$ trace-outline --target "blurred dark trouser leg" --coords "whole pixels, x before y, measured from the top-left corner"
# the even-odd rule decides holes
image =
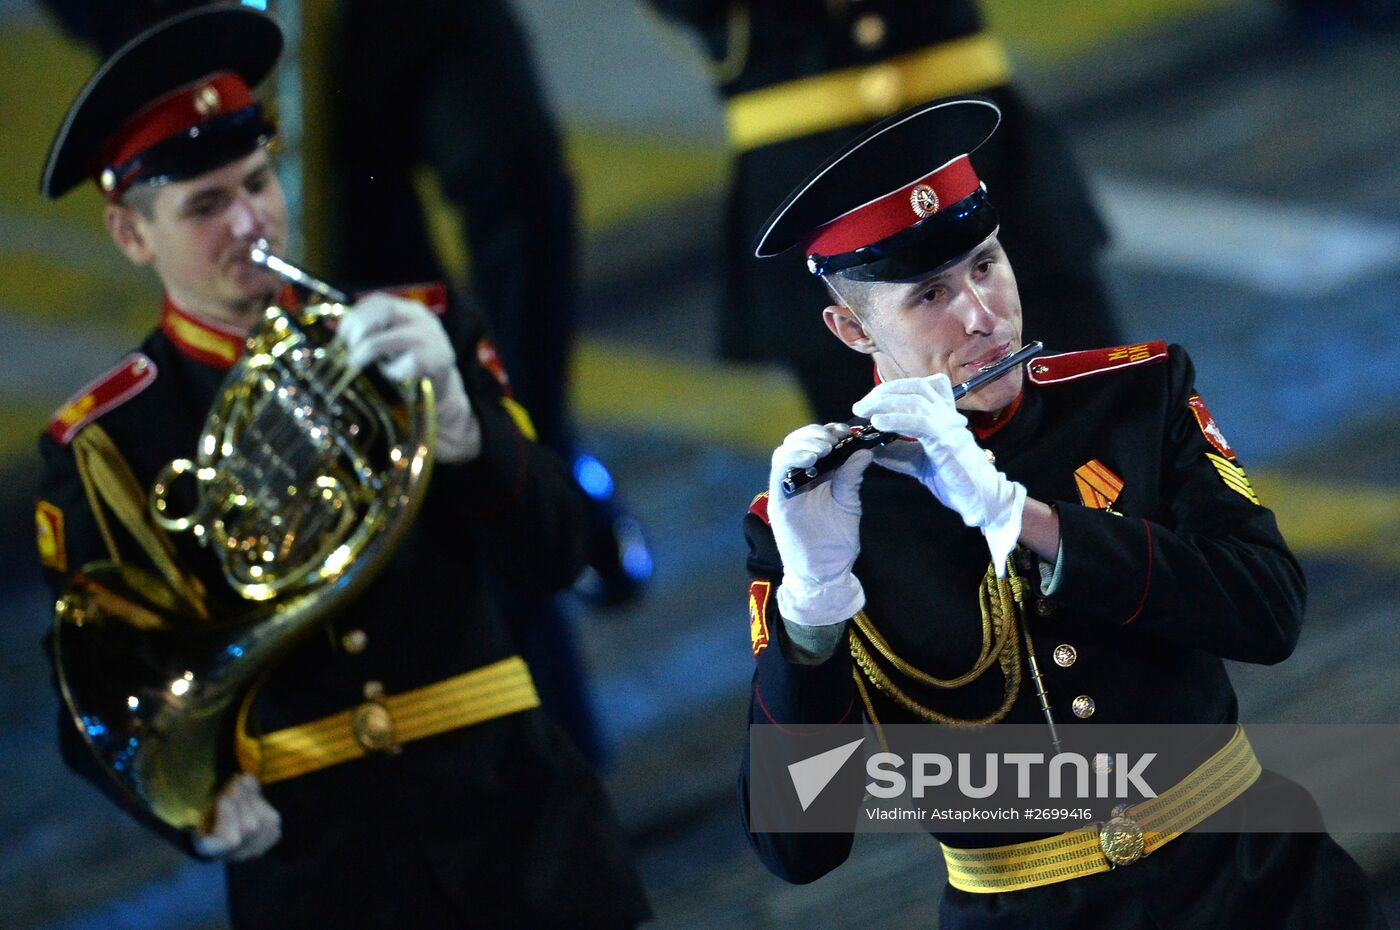
[[[1029,108],[1013,89],[1008,87],[988,93],[1004,112],[1000,130],[972,156],[1002,221],[999,235],[1017,278],[1023,313],[1023,332],[1025,340],[1042,339],[1050,349],[1071,350],[1116,345],[1124,339],[1102,282],[1097,261],[1109,238],[1085,179],[1057,130]]]
[[[611,758],[610,747],[599,723],[584,665],[573,630],[573,619],[566,607],[555,598],[533,598],[516,593],[503,596],[520,653],[529,666],[544,708],[569,736],[592,765],[601,769],[607,766]]]
[[[567,410],[567,373],[573,339],[577,281],[574,191],[558,134],[532,66],[529,46],[506,3],[478,2],[444,10],[444,22],[462,44],[455,53],[435,62],[423,105],[424,154],[438,176],[445,196],[461,213],[470,252],[472,289],[492,324],[496,342],[520,402],[530,411],[541,441],[567,457],[572,450]]]
[[[568,358],[572,340],[575,291],[574,197],[557,135],[533,74],[524,38],[505,3],[485,0],[470,4],[427,2],[408,4],[394,17],[381,17],[373,4],[347,3],[342,34],[345,68],[332,75],[334,118],[336,273],[349,284],[378,284],[443,279],[411,177],[424,161],[434,170],[447,200],[461,213],[471,253],[472,292],[486,314],[517,397],[531,414],[541,441],[568,459],[571,454],[566,398]],[[592,760],[601,762],[604,752],[569,623],[553,600],[515,591],[499,598],[509,620],[522,637],[521,652],[534,670],[544,706]]]
[[[540,438],[573,465],[580,451],[574,447],[568,399],[568,373],[574,335],[577,291],[577,239],[574,188],[558,132],[531,65],[529,44],[504,3],[465,4],[454,17],[468,24],[471,52],[441,63],[442,77],[432,85],[425,116],[426,149],[447,197],[461,209],[471,250],[473,289],[492,322],[499,348],[520,400],[533,417]],[[634,520],[614,495],[590,495],[589,561],[599,582],[595,593],[602,603],[621,604],[637,596],[649,576],[650,554]]]

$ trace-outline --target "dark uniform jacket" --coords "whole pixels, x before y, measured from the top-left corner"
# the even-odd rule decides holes
[[[753,258],[752,239],[773,210],[826,158],[892,112],[927,101],[897,93],[887,99],[874,99],[865,118],[735,152],[724,236],[728,280],[721,316],[721,350],[733,360],[782,360],[793,366],[819,422],[846,420],[850,405],[869,388],[869,361],[849,351],[814,322],[829,299],[823,287],[804,270],[805,255],[795,252],[760,261]],[[1096,256],[1108,238],[1077,167],[1056,131],[1033,111],[1010,84],[1008,77],[964,90],[990,97],[1003,111],[1001,127],[972,157],[1002,218],[1002,241],[1014,265],[1026,309],[1026,336],[1057,345],[1109,345],[1121,340],[1098,275]],[[976,1],[912,2],[905,0],[805,0],[796,4],[772,0],[651,0],[653,7],[694,31],[716,64],[718,90],[725,99],[846,69],[872,69],[901,56],[979,34],[985,27]]]
[[[369,927],[632,924],[648,912],[612,812],[592,771],[538,708],[406,744],[399,755],[373,755],[265,786],[265,795],[283,817],[283,839],[262,858],[229,866],[230,904],[237,927],[343,926]],[[484,334],[480,319],[452,312],[445,318],[485,441],[480,458],[465,464],[436,464],[422,510],[388,565],[359,598],[303,643],[258,689],[249,719],[266,733],[355,708],[372,680],[391,696],[461,674],[515,654],[511,636],[488,589],[488,571],[544,591],[567,586],[582,565],[579,500],[575,486],[557,459],[523,437],[503,403],[503,385],[477,358]],[[94,419],[113,439],[145,489],[166,462],[193,453],[207,414],[241,340],[167,307],[163,327],[147,337],[134,361],[141,384]],[[38,498],[60,514],[57,532],[62,559],[49,544],[47,576],[56,594],[87,561],[111,558],[92,517],[62,425],[39,441],[45,463]],[[65,712],[59,722],[65,759],[116,797]],[[220,584],[210,555],[183,533],[173,537],[183,564],[199,566],[206,584]],[[140,551],[118,527],[116,539],[123,558],[136,558]],[[345,649],[345,635],[362,636],[363,649]]]
[[[1059,511],[1062,542],[1058,580],[1029,613],[1029,629],[1059,729],[1107,723],[1235,723],[1238,707],[1222,659],[1275,664],[1290,655],[1298,636],[1306,594],[1303,574],[1194,387],[1194,372],[1184,350],[1154,344],[1034,360],[1030,369],[1049,368],[1037,385],[1031,376],[1010,416],[973,418],[973,428],[1000,470]],[[1119,870],[1019,892],[981,895],[945,888],[941,926],[1265,926],[1310,926],[1331,892],[1316,884],[1325,858],[1337,883],[1361,882],[1356,866],[1325,836],[1190,834]],[[950,679],[973,667],[982,640],[977,591],[989,564],[984,540],[913,479],[873,466],[862,484],[861,552],[854,569],[867,595],[866,613],[896,655],[929,674]],[[821,666],[790,665],[778,640],[758,652],[749,721],[758,724],[859,723],[864,715],[852,680],[852,658],[844,644]],[[850,835],[750,834],[767,867],[790,881],[811,881],[840,864],[849,853]],[[995,666],[973,683],[950,691],[933,691],[901,677],[898,684],[923,705],[964,720],[988,715],[1002,703],[1004,678]],[[777,588],[783,570],[763,506],[745,517],[750,573]],[[1091,461],[1122,483],[1110,510],[1084,504],[1074,474]],[[1005,723],[1044,724],[1028,675]],[[867,684],[876,715],[883,724],[922,721]],[[949,846],[1000,845],[1032,836],[938,835]],[[775,597],[759,608],[769,636],[785,637]],[[1266,772],[1252,791],[1297,789]],[[1073,646],[1074,658],[1062,664],[1050,658],[1058,645]],[[1363,892],[1359,904],[1329,903],[1327,907],[1370,907]],[[1286,882],[1298,895],[1278,895]]]

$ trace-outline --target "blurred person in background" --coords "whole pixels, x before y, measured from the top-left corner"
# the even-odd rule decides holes
[[[1400,0],[1283,0],[1283,6],[1290,12],[1299,31],[1306,38],[1324,42],[1336,40],[1354,31],[1381,31],[1394,30],[1400,23]]]
[[[906,0],[747,0],[647,0],[657,11],[694,31],[711,62],[713,79],[725,103],[732,169],[724,236],[728,274],[721,316],[721,354],[738,361],[781,361],[795,373],[817,421],[843,420],[869,386],[869,364],[807,324],[810,307],[825,294],[817,284],[801,282],[800,257],[792,255],[757,264],[745,246],[777,200],[799,184],[813,165],[855,138],[880,119],[907,106],[956,93],[982,93],[997,103],[1005,116],[1002,129],[980,154],[979,171],[1006,215],[1005,245],[1018,257],[1017,276],[1025,302],[1027,332],[1053,346],[1073,347],[1116,344],[1122,338],[1096,267],[1107,235],[1076,165],[1053,128],[1034,112],[1013,85],[1006,51],[984,25],[976,0],[932,3]]]
[[[585,760],[539,707],[539,697],[488,579],[548,592],[570,584],[583,563],[586,505],[559,458],[524,435],[501,365],[491,363],[485,320],[466,308],[452,307],[441,287],[411,290],[430,305],[382,291],[358,299],[337,330],[354,366],[378,363],[389,378],[427,378],[437,399],[436,457],[424,505],[379,575],[252,687],[233,732],[222,732],[221,761],[236,769],[196,828],[176,829],[133,798],[101,764],[65,707],[58,722],[65,761],[162,836],[196,856],[225,860],[233,926],[446,927],[540,925],[632,926],[649,915],[617,822]],[[167,462],[192,454],[225,378],[269,303],[296,304],[297,296],[248,256],[259,239],[280,250],[286,233],[286,204],[266,147],[276,131],[251,91],[275,66],[283,36],[274,19],[248,9],[223,5],[176,14],[121,47],[86,84],[61,125],[43,172],[40,191],[51,199],[93,180],[106,200],[104,223],[115,245],[135,265],[152,268],[165,292],[157,326],[140,347],[65,403],[39,441],[43,464],[37,507],[40,559],[57,596],[96,562],[109,561],[147,568],[170,581],[199,615],[242,604],[211,552],[186,533],[169,536],[148,514],[146,492]]]
[[[327,62],[330,266],[342,279],[368,286],[391,281],[440,280],[443,276],[430,241],[424,207],[414,189],[414,171],[429,168],[468,245],[470,291],[489,320],[515,396],[529,412],[540,442],[565,458],[588,497],[588,568],[580,587],[599,604],[618,607],[639,597],[651,573],[651,555],[639,520],[622,504],[606,466],[578,446],[567,400],[578,296],[578,237],[575,187],[560,134],[534,66],[529,40],[506,0],[417,0],[396,5],[392,17],[377,3],[341,0]],[[503,591],[526,658],[536,670],[542,701],[596,765],[608,758],[567,611],[534,589]]]

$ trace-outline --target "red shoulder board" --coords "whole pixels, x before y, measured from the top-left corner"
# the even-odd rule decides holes
[[[766,524],[770,523],[768,512],[769,496],[769,491],[764,491],[757,495],[752,501],[748,509],[748,513],[756,515]]]
[[[448,305],[448,295],[446,285],[442,282],[428,282],[380,288],[358,295],[362,297],[372,293],[383,293],[415,301],[427,307],[434,315],[441,316],[446,312]]]
[[[1237,455],[1229,444],[1213,415],[1208,409],[1202,397],[1194,392],[1188,399],[1188,406],[1195,418],[1204,436],[1217,451],[1228,460],[1233,461],[1237,459]]]
[[[1028,365],[1029,377],[1032,383],[1042,386],[1066,382],[1126,368],[1157,363],[1167,358],[1167,344],[1160,340],[1146,343],[1036,357]]]
[[[138,352],[128,356],[119,364],[76,393],[57,411],[47,427],[49,435],[65,446],[79,430],[99,417],[140,393],[154,381],[157,375],[156,365],[145,355]]]
[[[504,365],[494,344],[489,338],[483,337],[478,342],[476,349],[479,364],[493,376],[500,386],[507,397],[513,397],[513,389]]]

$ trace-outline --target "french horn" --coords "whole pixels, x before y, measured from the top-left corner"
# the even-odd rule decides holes
[[[252,259],[319,296],[299,311],[273,304],[247,338],[245,352],[225,378],[190,458],[174,460],[158,472],[145,503],[153,539],[189,532],[214,557],[229,591],[206,598],[203,585],[120,561],[87,564],[74,576],[56,605],[54,640],[55,663],[63,698],[81,735],[102,765],[136,805],[175,828],[202,828],[213,798],[234,769],[232,734],[242,696],[303,638],[357,595],[384,566],[417,512],[429,483],[435,440],[435,407],[430,381],[391,382],[376,369],[354,370],[334,332],[349,298],[273,254],[263,242],[252,250]]]

